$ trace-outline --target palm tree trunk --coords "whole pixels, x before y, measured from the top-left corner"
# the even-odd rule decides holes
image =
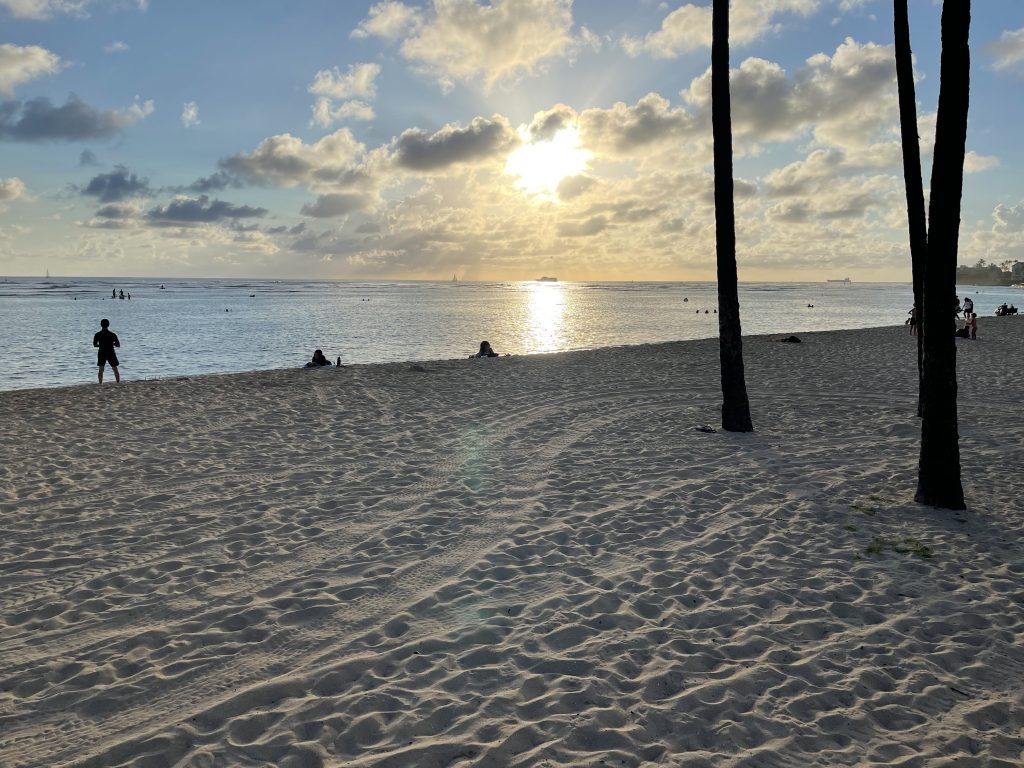
[[[919,141],[917,127],[916,100],[909,29],[907,0],[894,0],[895,53],[905,186],[907,202],[914,302],[916,307],[917,330],[918,394],[918,416],[923,416],[923,401],[922,397],[924,344],[923,321],[924,312],[923,291],[924,273],[927,260],[927,235]]]
[[[712,121],[714,152],[714,194],[715,204],[721,382],[723,396],[722,427],[725,431],[744,432],[753,431],[745,382],[738,296],[732,153],[731,114],[729,83],[729,0],[713,0],[712,82]]]
[[[957,419],[956,351],[952,318],[969,101],[970,65],[969,38],[970,0],[945,0],[942,13],[940,85],[929,211],[928,264],[924,278],[924,300],[925,304],[923,401],[924,409],[916,502],[951,509],[965,509],[960,470]]]

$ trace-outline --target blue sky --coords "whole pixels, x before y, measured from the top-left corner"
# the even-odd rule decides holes
[[[0,0],[0,274],[273,276],[284,277],[519,279],[554,272],[566,279],[706,279],[715,275],[708,86],[710,1],[621,3],[596,0],[437,0],[433,3],[237,0]],[[732,59],[740,276],[746,280],[909,279],[892,52],[892,3],[885,0],[733,0]],[[1024,117],[1024,2],[991,0],[973,3],[971,115],[960,262],[1024,260],[1024,197],[1019,129]],[[941,3],[909,0],[926,187],[938,84]]]

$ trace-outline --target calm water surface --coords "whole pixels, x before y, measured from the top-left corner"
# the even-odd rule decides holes
[[[331,360],[340,355],[344,364],[466,357],[486,338],[500,353],[527,354],[717,336],[715,283],[334,282],[77,278],[8,278],[0,282],[0,323],[3,327],[0,390],[87,383],[95,380],[95,353],[90,343],[102,317],[108,317],[123,346],[118,350],[123,378],[136,379],[302,366],[319,346]],[[741,315],[744,334],[856,328],[903,323],[913,298],[910,284],[745,284],[740,286]],[[991,315],[1004,300],[1024,308],[1024,291],[1009,288],[964,286],[960,294],[973,296],[979,316]],[[111,289],[130,291],[132,300],[111,300]]]

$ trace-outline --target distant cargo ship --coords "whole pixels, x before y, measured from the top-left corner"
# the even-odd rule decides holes
[[[842,283],[847,284],[851,283],[850,277],[846,277],[841,279],[828,279],[827,282],[830,283]]]
[[[558,282],[558,277],[543,276],[538,278],[538,282]]]

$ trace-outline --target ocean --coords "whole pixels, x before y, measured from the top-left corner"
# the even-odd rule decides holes
[[[303,366],[318,347],[333,361],[340,356],[343,364],[462,358],[474,353],[484,338],[500,353],[531,354],[717,336],[717,294],[714,282],[358,282],[277,280],[92,278],[7,278],[0,281],[0,322],[3,332],[0,390],[60,386],[95,382],[96,355],[91,343],[101,318],[108,318],[120,341],[121,377],[132,380]],[[814,283],[740,284],[741,317],[744,335],[871,327],[904,323],[913,298],[910,284]],[[1024,290],[1010,288],[964,286],[959,294],[972,296],[979,316],[990,316],[1003,301],[1024,308]],[[111,298],[111,290],[130,292],[131,300]]]

